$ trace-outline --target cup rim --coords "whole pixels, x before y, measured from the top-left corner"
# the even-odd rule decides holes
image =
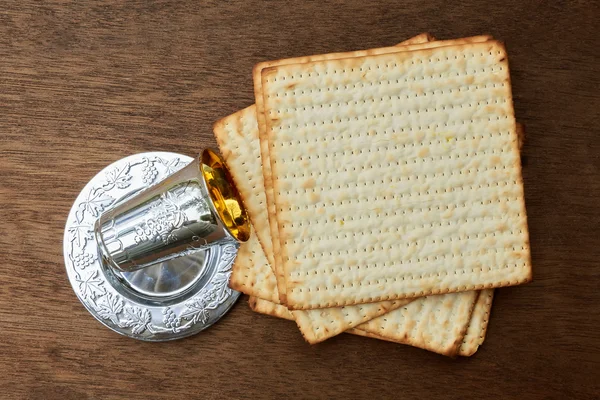
[[[202,150],[198,157],[200,173],[205,188],[208,193],[208,197],[210,204],[214,211],[220,218],[223,226],[230,236],[240,243],[244,243],[248,241],[250,237],[252,228],[246,207],[238,190],[232,175],[230,173],[225,161],[217,150],[209,147]],[[243,226],[248,233],[247,235],[243,236],[237,235],[231,230],[227,224],[223,223],[223,216],[215,204],[215,200],[207,182],[203,169],[203,165],[213,169],[215,168],[206,162],[212,157],[218,159],[225,176],[227,183],[230,187],[237,201],[240,206],[244,221]]]

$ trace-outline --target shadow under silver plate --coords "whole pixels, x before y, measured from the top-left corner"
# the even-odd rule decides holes
[[[238,245],[234,240],[213,246],[209,249],[131,272],[120,272],[103,263],[93,232],[95,222],[102,213],[131,196],[163,179],[191,162],[192,158],[180,154],[161,152],[152,152],[129,156],[110,165],[95,176],[80,193],[68,216],[64,239],[65,264],[70,282],[77,296],[92,315],[106,326],[119,333],[137,339],[149,341],[163,341],[176,339],[192,335],[210,326],[225,314],[239,297],[239,293],[227,287]]]

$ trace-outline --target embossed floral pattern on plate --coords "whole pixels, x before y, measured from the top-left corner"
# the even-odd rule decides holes
[[[105,325],[120,333],[137,339],[155,341],[176,339],[198,332],[215,322],[228,310],[240,294],[230,289],[227,284],[231,271],[231,266],[237,253],[237,245],[233,242],[225,244],[214,250],[218,257],[214,258],[213,272],[209,281],[190,297],[161,306],[141,301],[135,296],[128,296],[114,287],[115,282],[107,278],[99,257],[93,232],[94,221],[121,198],[135,191],[143,189],[184,167],[191,159],[185,156],[160,152],[134,155],[114,163],[95,176],[80,194],[72,209],[67,221],[64,242],[65,262],[70,281],[78,297],[90,312]],[[162,199],[160,209],[136,232],[140,240],[171,240],[168,234],[186,221],[168,197],[174,194],[167,192]]]

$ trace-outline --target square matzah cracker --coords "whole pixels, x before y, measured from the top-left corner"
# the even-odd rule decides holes
[[[373,54],[383,54],[397,51],[397,47],[387,47],[360,51],[341,53],[334,53],[264,62],[257,64],[253,70],[253,75],[256,103],[257,120],[260,139],[260,149],[267,206],[269,217],[270,234],[268,236],[270,244],[265,249],[270,263],[276,274],[279,295],[282,303],[286,303],[285,297],[286,293],[284,271],[282,265],[279,234],[277,222],[275,216],[273,186],[264,111],[261,75],[263,69],[276,66],[353,57],[360,57]],[[434,39],[428,34],[423,34],[404,42],[399,45],[412,45],[408,47],[402,49],[412,50],[435,47],[446,45],[482,42],[492,39],[487,35],[430,43],[421,43]],[[258,230],[259,238],[264,247],[267,240],[267,234]]]
[[[312,344],[320,342],[344,332],[351,328],[362,324],[375,318],[383,315],[387,315],[400,307],[405,306],[410,303],[413,299],[402,299],[404,300],[386,301],[338,307],[333,307],[320,309],[291,311],[295,321],[299,329],[306,341]]]
[[[484,341],[491,308],[494,290],[491,288],[480,291],[466,328],[466,332],[458,350],[458,355],[463,356],[469,356],[473,355]],[[377,334],[361,329],[362,325],[347,331],[351,333],[382,340],[392,341],[398,343],[407,344],[445,355],[455,355],[453,347],[442,346],[434,342],[427,342],[423,340],[417,340],[414,336],[398,339],[391,337],[387,337],[378,332]],[[444,320],[436,320],[432,325],[433,331],[438,333],[445,330],[454,330],[456,333],[456,327],[454,319],[450,325],[446,325]],[[269,315],[286,318],[282,310],[287,310],[285,307],[278,305],[271,306],[259,304],[258,308],[270,311]],[[433,297],[445,298],[456,294],[432,296]],[[254,309],[253,305],[250,306]]]
[[[494,291],[493,289],[486,289],[479,292],[480,293],[471,316],[468,328],[458,354],[462,356],[470,356],[476,352],[478,348],[484,341],[485,337],[491,309]]]
[[[418,35],[417,35],[398,44],[398,46],[415,44],[419,44],[429,42],[435,41],[435,39],[431,34],[427,33],[422,33]]]
[[[480,292],[470,292],[431,296],[417,300],[403,308],[391,312],[347,331],[349,333],[410,345],[449,356],[459,355],[468,356],[472,355],[483,342],[487,325],[493,290],[487,289]],[[250,306],[254,311],[265,314],[287,319],[293,319],[292,313],[285,307],[271,302],[251,297],[249,301]]]
[[[284,261],[288,306],[297,310],[520,284],[531,279],[531,270],[521,173],[506,53],[500,42],[489,42],[392,53],[373,56],[278,66],[262,70],[262,87],[280,237]]]
[[[215,135],[228,165],[244,199],[251,219],[259,226],[261,221],[265,220],[264,196],[260,170],[260,156],[257,156],[255,146],[257,132],[253,105],[215,123]],[[356,307],[333,308],[311,312],[295,312],[297,324],[307,340],[312,343],[324,340],[349,328],[402,305],[407,302],[395,302],[391,304],[383,302]],[[278,302],[277,292],[274,288],[274,276],[270,273],[268,261],[254,236],[249,242],[241,246],[239,254],[234,264],[230,284],[232,288],[262,299]],[[269,232],[262,229],[254,229],[258,237],[266,238],[270,242]],[[462,40],[482,40],[484,36]]]
[[[479,291],[468,291],[443,295],[429,296],[417,299],[406,306],[398,309],[380,317],[373,319],[359,326],[359,329],[393,341],[411,345],[454,357],[458,352],[466,333],[474,306],[479,295]]]
[[[219,121],[215,126],[215,136],[245,202],[251,218],[258,227],[265,218],[264,198],[262,176],[260,172],[260,157],[256,150],[257,129],[253,105]],[[385,312],[388,307],[395,308],[405,303],[390,304],[384,303],[355,307],[334,308],[324,312],[296,312],[298,325],[308,341],[312,343],[323,340],[364,321]],[[248,243],[241,246],[239,254],[235,262],[230,282],[230,286],[247,294],[278,303],[277,292],[274,286],[274,277],[269,268],[268,262],[254,235]],[[260,229],[254,229],[260,238]],[[265,235],[268,239],[268,230]]]

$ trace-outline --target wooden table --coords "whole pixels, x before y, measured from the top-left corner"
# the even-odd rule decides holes
[[[551,3],[507,0],[497,2],[395,1],[304,2],[218,1],[51,1],[8,1],[0,3],[0,249],[4,257],[0,267],[0,398],[60,399],[311,398],[598,398],[600,394],[600,240],[600,123],[598,3],[581,1]],[[119,336],[96,322],[75,297],[64,272],[62,238],[66,216],[78,192],[97,171],[123,156],[159,149],[192,155],[205,146],[215,144],[210,128],[215,120],[253,103],[250,69],[260,60],[391,45],[425,30],[442,39],[488,33],[506,42],[509,51],[517,118],[526,125],[527,141],[524,150],[524,174],[535,281],[525,286],[498,290],[486,342],[473,358],[454,360],[406,346],[342,334],[317,346],[306,345],[293,323],[251,313],[244,297],[221,322],[200,335],[170,343],[143,343]]]

